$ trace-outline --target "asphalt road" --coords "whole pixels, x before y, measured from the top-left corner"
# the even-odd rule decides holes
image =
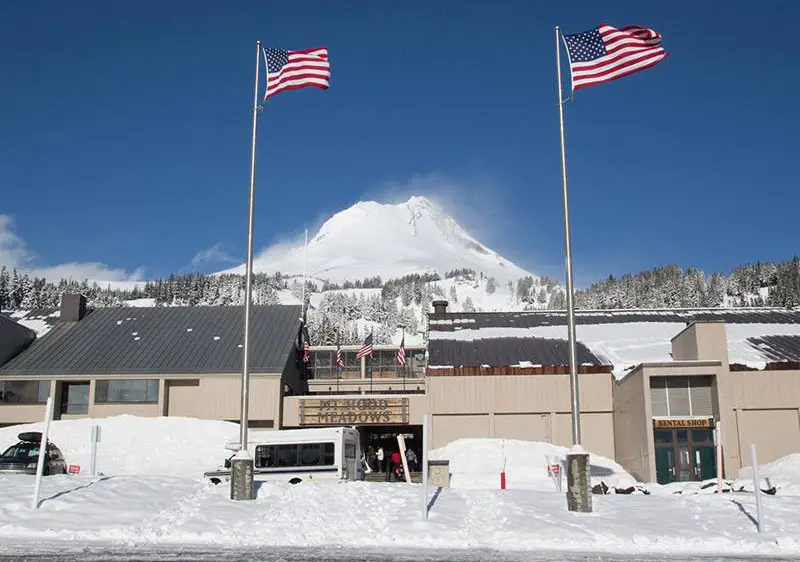
[[[5,545],[0,554],[0,562],[22,561],[47,562],[53,561],[96,562],[303,562],[538,562],[552,561],[565,562],[687,562],[691,561],[708,562],[740,562],[758,560],[773,562],[789,562],[797,559],[774,557],[724,557],[706,556],[688,557],[684,555],[645,557],[641,555],[626,555],[554,552],[502,552],[483,550],[453,551],[409,550],[405,551],[292,549],[269,548],[245,549],[181,547],[103,547],[95,546],[82,548],[72,544],[65,546],[38,543],[34,545]]]

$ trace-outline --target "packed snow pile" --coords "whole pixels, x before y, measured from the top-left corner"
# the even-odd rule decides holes
[[[128,415],[96,419],[56,420],[50,424],[50,440],[64,453],[67,463],[80,465],[82,473],[89,469],[90,453],[91,425],[100,426],[101,439],[97,446],[96,471],[105,475],[154,475],[198,477],[205,471],[219,466],[231,453],[224,448],[225,442],[238,438],[239,425],[229,422],[176,417],[145,418]],[[17,435],[24,431],[43,431],[43,422],[0,428],[0,449],[4,450],[17,442]]]
[[[0,475],[0,540],[5,545],[26,541],[58,550],[59,556],[95,544],[112,543],[145,550],[156,545],[177,547],[197,545],[215,549],[225,559],[224,547],[247,548],[278,546],[324,548],[377,548],[384,552],[401,551],[417,559],[425,558],[421,549],[502,549],[535,550],[673,556],[679,553],[725,553],[739,556],[775,554],[790,557],[800,554],[800,498],[765,496],[768,537],[759,535],[748,514],[755,514],[755,499],[751,494],[737,498],[741,508],[719,495],[668,496],[622,495],[593,496],[592,515],[568,513],[564,494],[526,490],[481,490],[445,489],[438,493],[430,490],[431,506],[428,521],[421,521],[421,488],[418,484],[322,481],[297,485],[274,483],[260,485],[255,501],[231,501],[228,486],[207,484],[198,479],[157,476],[54,476],[43,478],[40,509],[34,510],[30,504],[35,477],[23,475]]]
[[[548,443],[496,438],[467,438],[454,441],[443,447],[429,452],[429,459],[447,459],[452,476],[451,487],[463,489],[499,489],[500,473],[505,470],[507,488],[554,492],[555,484],[547,470],[548,463],[558,464],[562,475],[562,486],[566,489],[565,461],[569,448]],[[603,482],[610,488],[628,488],[635,485],[635,479],[613,460],[590,453],[591,477],[593,487]]]
[[[762,489],[767,486],[766,481],[777,489],[777,493],[784,495],[796,495],[800,496],[800,453],[794,453],[777,459],[774,461],[760,466],[759,471],[759,475]],[[739,473],[739,477],[742,482],[747,481],[752,489],[752,468],[748,466],[741,469]]]

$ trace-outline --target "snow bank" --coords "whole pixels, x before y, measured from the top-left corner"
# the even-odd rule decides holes
[[[560,465],[563,477],[562,484],[566,488],[565,461],[568,448],[547,443],[505,439],[479,438],[469,438],[453,441],[444,447],[429,452],[429,459],[448,459],[452,475],[451,486],[461,489],[499,489],[500,473],[505,467],[507,488],[544,491],[554,491],[556,485],[547,473],[548,458]],[[614,461],[598,455],[590,454],[592,485],[604,482],[610,487],[626,488],[634,485],[635,479]]]
[[[238,437],[239,425],[229,422],[176,417],[145,418],[128,415],[114,417],[97,419],[57,420],[52,422],[50,428],[50,438],[64,454],[68,464],[80,464],[82,472],[89,470],[91,426],[95,424],[101,427],[101,440],[97,448],[97,471],[106,475],[144,475],[191,476],[200,477],[204,471],[216,467],[232,453],[224,448],[225,442]],[[0,449],[4,450],[15,443],[20,432],[27,431],[43,431],[42,422],[0,428]]]
[[[230,501],[228,485],[215,486],[198,477],[203,469],[216,466],[227,454],[223,443],[238,436],[237,424],[182,418],[144,418],[121,416],[104,419],[54,421],[52,438],[65,452],[70,462],[87,465],[91,424],[101,425],[98,466],[105,476],[63,475],[43,478],[40,507],[35,511],[30,504],[35,478],[27,475],[0,475],[0,543],[58,546],[59,555],[83,549],[88,545],[167,546],[199,545],[230,548],[269,546],[339,547],[393,549],[527,549],[645,554],[707,553],[799,555],[800,547],[800,498],[793,496],[765,496],[764,503],[768,536],[759,536],[748,514],[756,513],[752,494],[722,495],[594,495],[592,515],[568,513],[564,495],[556,493],[545,472],[546,455],[563,459],[568,449],[543,443],[492,439],[461,439],[431,453],[431,458],[450,458],[453,475],[453,488],[430,493],[430,518],[423,522],[420,516],[421,486],[417,484],[323,481],[298,485],[267,483],[260,485],[254,502]],[[631,478],[614,462],[592,454],[594,478],[612,485]],[[39,423],[0,429],[0,445],[10,445],[20,431],[41,429]],[[509,490],[497,490],[504,457],[508,474]],[[787,473],[797,458],[775,463],[775,469]]]
[[[800,453],[795,453],[777,459],[774,461],[760,466],[759,475],[762,481],[762,488],[766,487],[764,480],[768,478],[771,484],[777,488],[778,492],[783,495],[795,495],[800,496]],[[740,480],[745,481],[752,482],[752,467],[745,467],[740,470],[739,475]]]
[[[4,543],[29,541],[59,547],[59,555],[100,543],[115,543],[133,547],[193,545],[212,546],[225,556],[223,548],[284,546],[374,548],[417,554],[422,548],[455,549],[550,550],[673,555],[680,553],[777,554],[800,555],[800,500],[793,498],[765,497],[768,537],[760,536],[746,513],[755,514],[753,495],[738,498],[741,508],[724,498],[708,495],[658,497],[641,495],[593,496],[594,513],[590,515],[568,513],[564,494],[523,490],[444,490],[433,499],[428,522],[420,518],[420,486],[396,483],[324,482],[297,485],[263,484],[253,502],[230,501],[228,486],[214,486],[195,479],[146,476],[88,477],[55,476],[43,479],[40,509],[30,508],[33,476],[0,476],[0,541]]]

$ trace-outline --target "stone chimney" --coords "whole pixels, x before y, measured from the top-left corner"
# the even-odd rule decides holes
[[[437,300],[432,302],[434,310],[434,314],[445,314],[448,305],[448,301],[444,300]]]
[[[62,321],[73,322],[78,322],[85,316],[86,308],[86,298],[81,294],[63,294],[61,299],[60,318]]]

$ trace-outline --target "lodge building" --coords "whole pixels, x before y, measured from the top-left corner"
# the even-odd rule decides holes
[[[427,346],[406,346],[406,366],[395,364],[396,345],[375,345],[372,357],[357,359],[358,346],[342,346],[344,367],[335,365],[336,346],[313,346],[308,363],[303,361],[299,333],[300,306],[254,306],[251,327],[250,427],[270,429],[347,425],[359,427],[365,445],[396,447],[396,434],[403,434],[410,448],[421,448],[423,415],[431,414],[430,447],[437,448],[462,437],[490,437],[544,441],[567,446],[571,444],[570,394],[565,312],[557,311],[490,313],[450,313],[446,302],[436,301],[428,319]],[[642,481],[700,480],[716,475],[715,428],[721,428],[724,473],[733,478],[748,463],[749,443],[756,443],[763,463],[800,450],[800,310],[757,308],[584,311],[576,312],[582,443],[590,452],[612,458]],[[183,416],[239,422],[243,319],[240,307],[137,307],[88,309],[81,295],[64,295],[60,309],[0,315],[0,425],[41,421],[47,396],[55,396],[57,419],[132,414],[142,416]]]

